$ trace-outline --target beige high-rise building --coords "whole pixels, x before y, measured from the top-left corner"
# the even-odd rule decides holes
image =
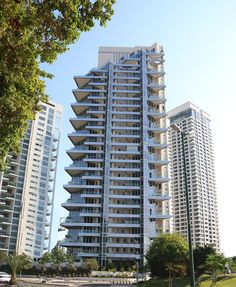
[[[33,258],[40,258],[44,252],[50,248],[50,241],[54,194],[58,148],[60,137],[62,114],[62,106],[51,102],[41,104],[42,109],[37,114],[35,120],[30,122],[24,138],[21,145],[21,152],[17,155],[8,155],[8,166],[7,170],[3,175],[0,197],[0,251],[7,253],[11,253],[15,251],[18,253],[24,253]]]
[[[205,112],[190,102],[184,104],[175,108],[168,113],[168,117],[170,121],[170,125],[176,124],[180,127],[181,131],[185,133],[184,142],[186,161],[186,166],[188,186],[190,209],[192,240],[194,245],[214,244],[217,250],[219,250],[219,235],[218,216],[217,197],[215,177],[214,159],[212,133],[210,125],[210,118],[209,114]],[[186,208],[183,162],[183,155],[181,138],[181,134],[170,128],[169,133],[169,146],[170,150],[171,170],[172,213],[173,217],[173,231],[182,234],[187,238],[187,231]]]

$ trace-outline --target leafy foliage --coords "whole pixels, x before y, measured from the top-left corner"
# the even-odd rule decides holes
[[[89,259],[87,259],[85,260],[85,264],[87,267],[89,271],[97,271],[99,268],[99,264],[97,260],[93,258]]]
[[[216,253],[216,251],[213,245],[209,244],[207,244],[203,246],[196,246],[196,247],[193,252],[194,256],[194,262],[195,270],[197,271],[198,275],[200,275],[206,272],[206,268],[205,263],[209,255],[215,255]]]
[[[40,69],[40,63],[53,63],[56,59],[58,54],[65,52],[68,48],[70,44],[74,43],[79,37],[81,32],[89,31],[94,25],[97,20],[103,27],[113,14],[112,6],[116,0],[75,0],[71,1],[65,0],[5,0],[0,2],[0,114],[0,170],[3,170],[5,157],[9,150],[16,152],[19,148],[19,143],[23,136],[27,125],[27,120],[32,120],[39,109],[39,105],[40,101],[47,101],[44,79],[53,77],[51,75]]]
[[[15,285],[16,283],[16,277],[23,269],[25,270],[30,269],[32,265],[32,261],[30,257],[24,254],[19,254],[13,253],[13,254],[6,256],[5,255],[4,261],[10,268],[12,274],[11,276],[11,280],[10,284]]]
[[[174,275],[181,276],[186,275],[187,271],[187,256],[188,248],[187,244],[182,236],[178,234],[164,234],[154,240],[149,249],[146,255],[147,262],[153,276],[169,277],[168,276],[170,272]]]
[[[51,254],[52,262],[56,264],[58,264],[64,262],[72,262],[73,260],[71,256],[62,248],[58,247],[58,245],[57,245],[52,249]]]
[[[46,263],[53,263],[58,265],[59,264],[63,262],[68,262],[68,263],[73,261],[72,258],[64,249],[58,247],[60,246],[56,245],[52,250],[51,252],[46,252],[40,260],[39,263],[42,265]]]
[[[223,254],[212,254],[208,256],[206,262],[205,261],[206,269],[214,275],[218,272],[223,272],[226,262],[227,264],[227,259],[225,258]]]

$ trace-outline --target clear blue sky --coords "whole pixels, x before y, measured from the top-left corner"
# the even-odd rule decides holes
[[[167,108],[170,109],[189,100],[207,112],[211,114],[216,164],[217,187],[219,200],[221,244],[222,251],[228,256],[236,255],[236,230],[235,226],[236,214],[236,190],[234,181],[236,169],[234,165],[236,158],[234,144],[236,138],[235,131],[234,116],[236,104],[236,82],[235,78],[236,62],[236,0],[177,0],[142,0],[117,0],[114,16],[104,29],[97,25],[89,32],[82,34],[78,42],[71,46],[70,50],[60,56],[54,64],[45,68],[55,75],[54,79],[47,82],[47,91],[53,101],[62,104],[64,108],[64,117],[57,177],[55,210],[54,219],[53,244],[55,244],[58,237],[62,239],[62,234],[58,236],[57,229],[59,218],[66,214],[61,205],[70,195],[61,187],[70,179],[63,168],[71,163],[64,150],[71,148],[72,144],[67,138],[67,133],[72,132],[72,126],[68,123],[68,118],[74,116],[69,105],[75,101],[71,91],[75,86],[73,75],[82,75],[97,65],[97,54],[99,46],[123,46],[150,45],[156,42],[164,46],[165,58]]]

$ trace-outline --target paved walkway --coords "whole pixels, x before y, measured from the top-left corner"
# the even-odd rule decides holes
[[[118,286],[122,287],[123,286],[130,286],[137,281],[133,278],[111,278],[81,277],[74,278],[66,277],[55,277],[57,278],[43,277],[39,278],[33,277],[24,277],[26,278],[22,278],[22,283],[24,283],[19,285],[32,286],[56,286],[60,287],[65,286],[77,287],[75,286],[86,287],[98,287],[102,286],[103,287]]]

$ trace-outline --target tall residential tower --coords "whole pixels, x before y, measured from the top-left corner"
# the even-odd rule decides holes
[[[186,135],[184,143],[185,149],[189,196],[190,204],[192,239],[194,245],[214,244],[217,250],[219,250],[219,239],[218,216],[217,199],[215,179],[214,159],[212,143],[212,134],[210,126],[210,115],[189,102],[188,102],[170,111],[168,115],[171,124],[177,124]],[[181,134],[171,129],[169,130],[171,169],[171,179],[172,201],[173,227],[174,231],[182,234],[187,238],[186,204],[185,201],[185,193],[182,149],[181,140]]]
[[[30,122],[24,138],[22,141],[20,155],[8,155],[8,166],[7,170],[3,175],[0,197],[0,251],[7,253],[12,253],[15,251],[18,253],[24,253],[33,258],[38,258],[42,257],[43,251],[50,249],[50,242],[55,179],[56,173],[56,167],[62,115],[62,106],[52,103],[44,104],[43,102],[41,111],[37,113],[35,120]]]
[[[91,70],[84,76],[74,77],[78,88],[73,91],[76,101],[72,106],[75,116],[70,121],[75,130],[69,137],[75,147],[67,151],[73,162],[66,170],[71,176],[71,181],[63,187],[69,192],[70,198],[62,206],[69,211],[69,215],[61,225],[68,229],[68,234],[61,245],[68,248],[69,252],[79,261],[89,258],[96,258],[104,267],[109,261],[116,265],[138,263],[142,265],[144,261],[144,256],[152,240],[162,233],[169,232],[169,212],[167,142],[167,137],[164,84],[163,58],[164,54],[161,46],[155,44],[150,47],[119,48],[115,47],[102,47],[99,51],[99,67]]]

